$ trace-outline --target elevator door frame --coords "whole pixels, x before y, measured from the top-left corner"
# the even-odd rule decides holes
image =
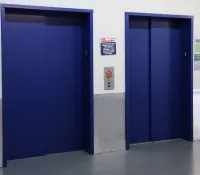
[[[89,142],[90,148],[91,148],[89,153],[93,155],[94,153],[94,138],[93,113],[93,10],[87,9],[82,9],[62,8],[53,7],[35,6],[23,5],[7,4],[0,4],[1,12],[1,28],[2,44],[2,57],[3,59],[4,45],[4,39],[7,39],[4,37],[6,32],[4,29],[6,24],[5,17],[6,13],[6,9],[12,9],[31,10],[45,11],[62,12],[67,12],[71,13],[76,14],[80,13],[89,15],[89,27],[90,31],[89,36],[89,61],[90,65],[89,69],[90,73],[90,85],[89,83],[90,89],[89,97],[90,105],[90,131],[90,144]],[[2,115],[2,127],[3,135],[2,133],[3,140],[3,144],[2,142],[3,148],[3,158],[2,156],[3,162],[3,167],[7,167],[7,142],[6,125],[5,120],[3,114]],[[3,98],[2,96],[2,100],[3,102]]]
[[[190,70],[190,76],[191,80],[190,85],[190,106],[191,110],[190,115],[189,117],[191,126],[190,127],[190,136],[189,140],[192,141],[193,141],[193,96],[193,16],[174,15],[160,14],[143,13],[125,12],[125,140],[126,148],[128,151],[130,142],[129,139],[129,102],[130,94],[128,86],[129,86],[129,74],[130,70],[129,65],[129,59],[130,59],[129,55],[130,51],[129,46],[130,48],[129,35],[129,24],[130,18],[131,16],[140,17],[148,17],[165,18],[184,19],[190,20],[191,28],[190,39],[191,37],[190,47],[191,51],[190,58],[191,65]]]

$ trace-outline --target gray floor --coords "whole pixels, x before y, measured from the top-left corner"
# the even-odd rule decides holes
[[[200,142],[191,143],[180,140],[175,140],[177,141],[159,142],[155,143],[143,144],[131,146],[131,148],[129,151],[125,151],[109,153],[92,156],[90,156],[83,152],[73,152],[34,158],[19,160],[10,161],[7,168],[1,169],[0,175],[200,175]]]

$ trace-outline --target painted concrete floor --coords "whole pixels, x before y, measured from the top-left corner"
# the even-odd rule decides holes
[[[142,144],[131,146],[131,149],[128,151],[123,151],[90,156],[84,152],[73,152],[34,158],[10,161],[7,168],[0,169],[0,175],[200,175],[200,142],[191,143],[180,140],[175,141],[161,142]]]

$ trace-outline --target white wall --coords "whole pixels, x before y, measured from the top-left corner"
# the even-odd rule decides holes
[[[194,106],[193,113],[193,129],[194,131],[193,138],[195,141],[200,140],[200,90],[194,90],[193,93],[194,91],[193,96],[193,105],[194,103],[193,108]]]
[[[27,5],[50,6],[72,8],[94,9],[94,94],[107,93],[111,92],[104,91],[103,82],[103,66],[115,66],[115,85],[116,87],[113,93],[121,92],[125,92],[125,64],[124,25],[125,23],[124,18],[124,12],[135,12],[158,13],[169,14],[194,15],[194,34],[195,38],[200,38],[200,14],[199,7],[200,3],[199,0],[122,0],[57,0],[0,0],[0,3],[21,4]],[[117,38],[117,56],[111,56],[108,58],[100,56],[99,39],[101,37],[113,37]],[[200,72],[194,72],[194,88],[200,89]],[[2,157],[2,150],[0,146],[0,157]],[[2,165],[2,161],[0,161],[0,166]],[[0,139],[0,143],[2,143],[1,137]],[[1,92],[1,84],[0,86],[0,91]],[[0,97],[3,95],[0,93]],[[2,134],[0,132],[0,137]]]

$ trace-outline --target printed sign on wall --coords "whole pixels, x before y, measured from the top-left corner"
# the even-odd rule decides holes
[[[114,67],[104,67],[104,90],[114,90]]]
[[[195,39],[195,43],[194,50],[195,54],[194,52],[194,70],[200,70],[200,39]]]
[[[100,38],[100,43],[101,55],[116,55],[116,39],[114,38]]]

